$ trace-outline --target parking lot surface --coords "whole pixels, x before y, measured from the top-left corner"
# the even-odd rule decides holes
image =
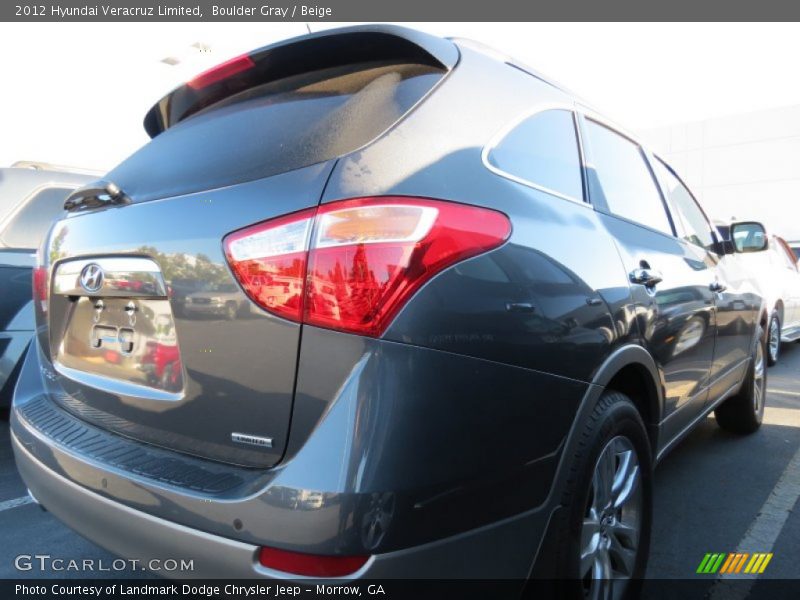
[[[754,435],[741,437],[721,431],[711,416],[702,423],[661,463],[656,472],[655,513],[648,577],[660,579],[704,579],[710,588],[720,585],[715,576],[695,574],[705,553],[751,552],[773,552],[773,558],[760,578],[800,578],[800,511],[793,511],[800,487],[800,343],[784,347],[780,362],[768,372],[768,397],[763,427]],[[29,501],[13,461],[7,422],[0,424],[0,529],[3,543],[0,547],[0,578],[52,577],[149,577],[150,573],[130,570],[84,573],[72,571],[19,571],[14,567],[17,555],[49,554],[53,557],[102,560],[109,565],[115,557],[80,536]],[[657,590],[645,583],[645,595],[656,595]],[[754,581],[751,592],[758,597],[759,583]]]

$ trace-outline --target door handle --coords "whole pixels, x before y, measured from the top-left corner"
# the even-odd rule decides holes
[[[663,280],[661,273],[649,268],[637,268],[629,273],[629,278],[631,283],[644,285],[646,287],[653,287]]]
[[[712,292],[719,293],[723,292],[727,289],[726,285],[718,281],[715,281],[709,284],[709,288]]]

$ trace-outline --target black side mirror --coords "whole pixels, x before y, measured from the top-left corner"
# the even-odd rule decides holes
[[[721,255],[734,254],[736,251],[734,244],[731,240],[724,239],[717,242],[717,253]]]
[[[735,251],[739,253],[746,253],[763,251],[768,248],[768,238],[764,227],[761,223],[752,221],[746,222],[739,222],[731,224],[730,229],[730,235]]]

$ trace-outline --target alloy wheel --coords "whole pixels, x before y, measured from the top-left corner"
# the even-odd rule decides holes
[[[768,348],[770,358],[773,363],[777,361],[780,350],[780,326],[777,318],[773,318],[770,323],[769,333]]]
[[[640,463],[632,443],[627,437],[617,436],[608,442],[601,452],[594,469],[591,489],[584,517],[581,534],[580,575],[584,585],[585,597],[593,600],[618,598],[622,596],[635,569],[638,554],[643,503]]]
[[[757,345],[754,369],[753,382],[754,387],[753,392],[753,404],[754,409],[757,414],[761,409],[765,392],[765,377],[766,365],[764,347],[760,341]]]

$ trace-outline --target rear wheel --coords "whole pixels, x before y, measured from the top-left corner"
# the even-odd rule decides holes
[[[620,392],[607,391],[599,400],[581,435],[579,447],[571,458],[573,465],[562,500],[568,511],[568,517],[559,526],[562,530],[557,532],[560,577],[564,586],[563,595],[570,598],[618,598],[635,597],[645,571],[648,556],[651,521],[652,465],[649,441],[641,416],[629,398]]]
[[[769,366],[774,366],[777,362],[780,354],[781,338],[781,322],[776,312],[771,317],[768,330],[767,349],[767,361]]]
[[[758,340],[755,345],[752,358],[745,379],[739,392],[721,404],[715,411],[715,418],[720,427],[731,432],[745,434],[754,432],[760,427],[763,419],[767,380],[766,366],[767,358],[767,341],[762,328],[758,327]]]

